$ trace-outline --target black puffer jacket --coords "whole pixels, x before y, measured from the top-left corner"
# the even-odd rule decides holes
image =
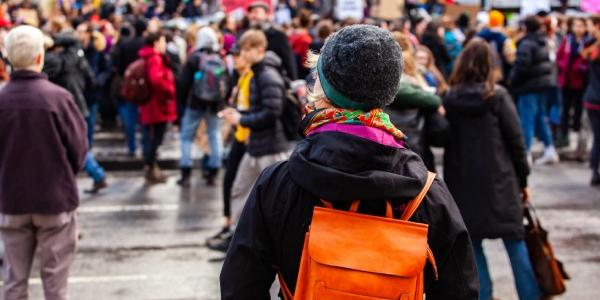
[[[280,118],[283,111],[285,87],[283,78],[278,71],[281,65],[281,60],[273,53],[268,51],[263,61],[252,66],[252,70],[254,74],[250,84],[250,108],[248,112],[244,112],[240,121],[241,126],[250,128],[251,132],[247,149],[248,153],[253,156],[260,156],[279,153],[288,150],[289,146],[286,138]]]
[[[550,60],[549,54],[549,50],[546,37],[540,33],[529,33],[519,41],[516,56],[516,61],[514,62],[512,72],[510,78],[510,82],[513,92],[518,93],[540,92],[556,85],[556,78],[553,70],[554,68],[553,64]]]
[[[359,212],[376,215],[384,215],[384,199],[393,199],[396,218],[400,215],[397,206],[414,198],[423,187],[427,174],[427,170],[418,156],[410,150],[386,146],[363,138],[340,132],[321,132],[299,142],[289,160],[267,168],[258,179],[246,204],[225,260],[220,278],[222,299],[269,299],[269,289],[276,273],[274,266],[278,266],[291,290],[295,289],[304,238],[312,218],[313,207],[319,204],[319,198],[327,199],[340,209],[348,209],[352,200],[362,199]],[[455,203],[443,182],[437,179],[411,221],[429,224],[428,241],[436,259],[440,277],[438,281],[434,281],[430,266],[425,269],[425,291],[428,300],[473,300],[478,298],[478,279],[470,239]]]
[[[77,104],[84,116],[89,116],[89,110],[85,95],[86,91],[94,88],[96,84],[95,76],[93,71],[85,57],[80,43],[73,34],[68,33],[56,36],[54,40],[54,45],[47,53],[45,57],[44,72],[48,75],[48,79],[52,82],[68,90],[73,96]]]
[[[444,156],[444,178],[459,207],[472,239],[495,238],[523,238],[523,210],[520,196],[521,188],[526,187],[529,172],[522,130],[513,100],[505,89],[498,86],[495,94],[492,98],[485,100],[481,97],[483,85],[471,85],[462,87],[453,87],[444,98],[444,102],[450,127],[450,134]]]

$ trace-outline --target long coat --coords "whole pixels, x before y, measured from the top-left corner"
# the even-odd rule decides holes
[[[444,177],[453,196],[457,203],[470,234],[474,240],[486,238],[523,238],[523,209],[520,194],[522,188],[526,187],[529,170],[522,131],[514,104],[507,91],[503,88],[498,86],[493,97],[484,100],[482,96],[483,85],[470,85],[461,87],[453,87],[444,98],[444,102],[450,127],[449,137],[444,153]]]
[[[139,52],[139,56],[145,60],[151,91],[151,99],[144,105],[140,106],[140,122],[144,125],[149,125],[158,123],[173,122],[177,117],[177,107],[175,89],[175,82],[173,73],[169,66],[167,59],[153,48],[149,47],[144,47]]]

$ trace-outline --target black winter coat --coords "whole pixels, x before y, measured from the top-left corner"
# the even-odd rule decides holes
[[[222,299],[269,299],[269,289],[275,277],[275,266],[279,268],[291,290],[295,288],[304,238],[310,224],[314,206],[319,205],[319,198],[327,199],[340,209],[347,209],[353,199],[362,199],[359,212],[384,216],[384,199],[393,199],[394,208],[413,199],[425,184],[427,170],[418,156],[410,150],[385,146],[356,136],[338,132],[321,132],[299,142],[289,160],[267,168],[258,179],[247,201],[225,260],[220,277]],[[425,268],[425,290],[428,300],[442,299],[447,300],[457,299],[468,300],[478,298],[478,281],[471,242],[457,207],[443,181],[436,179],[425,200],[411,220],[429,224],[428,240],[436,259],[440,277],[438,281],[434,281],[430,266]],[[400,214],[397,208],[394,214],[397,218]]]
[[[84,116],[88,116],[90,112],[87,103],[86,96],[86,92],[95,88],[96,84],[96,77],[93,71],[85,57],[84,52],[78,40],[72,34],[63,34],[55,38],[55,43],[52,49],[48,51],[45,57],[44,72],[48,75],[48,79],[52,82],[68,90],[72,95]]]
[[[546,38],[542,33],[530,33],[521,39],[518,44],[516,56],[516,61],[514,62],[510,80],[512,91],[516,93],[521,93],[540,92],[552,87],[556,86],[556,77],[554,71],[554,66],[549,57],[549,50]]]
[[[250,128],[251,132],[247,149],[248,153],[252,156],[261,156],[279,153],[289,150],[288,142],[280,119],[283,111],[283,107],[285,99],[285,87],[283,79],[278,70],[281,64],[279,58],[271,52],[267,52],[265,59],[261,62],[252,66],[254,74],[250,83],[250,108],[247,112],[243,112],[240,121],[241,126]]]
[[[497,86],[495,96],[485,100],[481,96],[483,89],[482,85],[471,85],[462,87],[453,87],[444,98],[444,105],[447,111],[447,118],[450,124],[450,134],[444,155],[444,178],[459,207],[470,234],[474,240],[486,238],[523,238],[523,209],[521,199],[521,188],[526,187],[529,167],[526,157],[523,134],[513,100],[504,88]]]

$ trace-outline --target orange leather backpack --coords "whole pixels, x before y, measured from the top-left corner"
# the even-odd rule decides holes
[[[396,299],[401,300],[422,300],[424,292],[424,269],[427,259],[431,263],[437,280],[437,269],[433,255],[427,244],[428,225],[408,221],[421,203],[432,184],[435,177],[435,173],[429,173],[424,189],[407,206],[400,220],[393,218],[393,211],[390,202],[386,200],[386,218],[356,213],[360,202],[354,200],[349,212],[334,209],[330,203],[323,201],[326,207],[315,207],[310,228],[306,234],[296,286],[295,295],[292,294],[280,274],[279,278],[285,300],[303,300],[308,299],[327,300],[331,299],[368,300]]]

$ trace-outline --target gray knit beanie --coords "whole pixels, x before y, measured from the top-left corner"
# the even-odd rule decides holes
[[[338,107],[345,108],[367,110],[384,107],[392,102],[398,90],[402,68],[402,58],[401,49],[390,32],[371,25],[354,25],[343,28],[329,37],[321,50],[317,68],[321,85],[327,97]]]

